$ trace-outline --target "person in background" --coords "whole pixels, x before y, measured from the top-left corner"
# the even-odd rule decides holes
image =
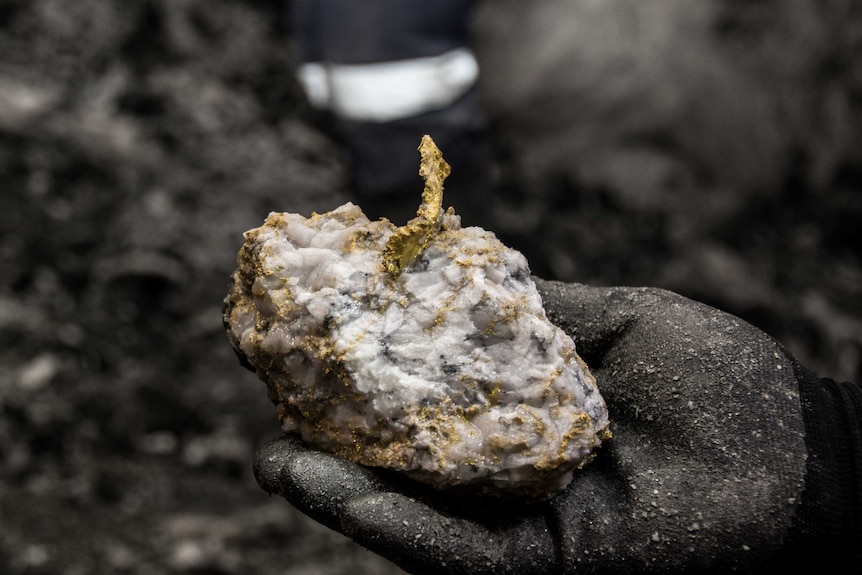
[[[452,175],[446,180],[446,203],[475,224],[482,224],[489,200],[488,169],[490,159],[489,126],[477,94],[478,64],[470,45],[470,23],[474,2],[462,0],[362,0],[293,0],[291,16],[297,61],[296,74],[310,104],[324,116],[332,134],[349,152],[352,191],[357,202],[371,219],[384,216],[401,226],[416,213],[422,188],[416,149],[423,134],[431,135],[452,167]]]

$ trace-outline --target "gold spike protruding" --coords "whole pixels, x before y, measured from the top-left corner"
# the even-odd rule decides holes
[[[421,204],[417,211],[417,215],[404,226],[398,228],[388,241],[383,253],[383,263],[386,270],[394,280],[405,267],[414,261],[421,255],[440,228],[442,214],[443,182],[452,170],[449,165],[443,158],[442,153],[430,136],[424,134],[418,149],[421,158],[419,173],[425,180]]]

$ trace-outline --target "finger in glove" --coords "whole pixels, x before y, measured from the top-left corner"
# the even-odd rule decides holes
[[[532,514],[494,523],[492,527],[461,517],[443,513],[421,501],[398,493],[383,492],[360,496],[350,500],[344,508],[342,523],[344,533],[365,547],[388,558],[411,573],[529,574],[556,573],[559,562],[552,534],[544,514]]]

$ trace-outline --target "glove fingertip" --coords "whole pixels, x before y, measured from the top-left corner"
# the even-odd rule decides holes
[[[296,454],[305,450],[298,438],[286,435],[270,441],[257,450],[253,465],[254,476],[260,487],[269,493],[281,495],[281,474],[283,469]]]

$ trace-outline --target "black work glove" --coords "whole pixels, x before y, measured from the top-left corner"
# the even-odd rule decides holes
[[[282,496],[310,516],[414,573],[669,573],[758,572],[783,567],[848,565],[842,572],[860,572],[860,556],[860,465],[859,416],[862,400],[858,387],[846,387],[844,403],[767,335],[735,317],[666,291],[646,288],[598,288],[536,280],[549,318],[572,336],[594,375],[609,407],[613,439],[602,446],[595,461],[578,473],[566,491],[546,502],[535,504],[465,498],[430,490],[389,472],[364,468],[334,456],[306,449],[298,439],[286,436],[261,448],[255,463],[255,474],[263,489]]]

